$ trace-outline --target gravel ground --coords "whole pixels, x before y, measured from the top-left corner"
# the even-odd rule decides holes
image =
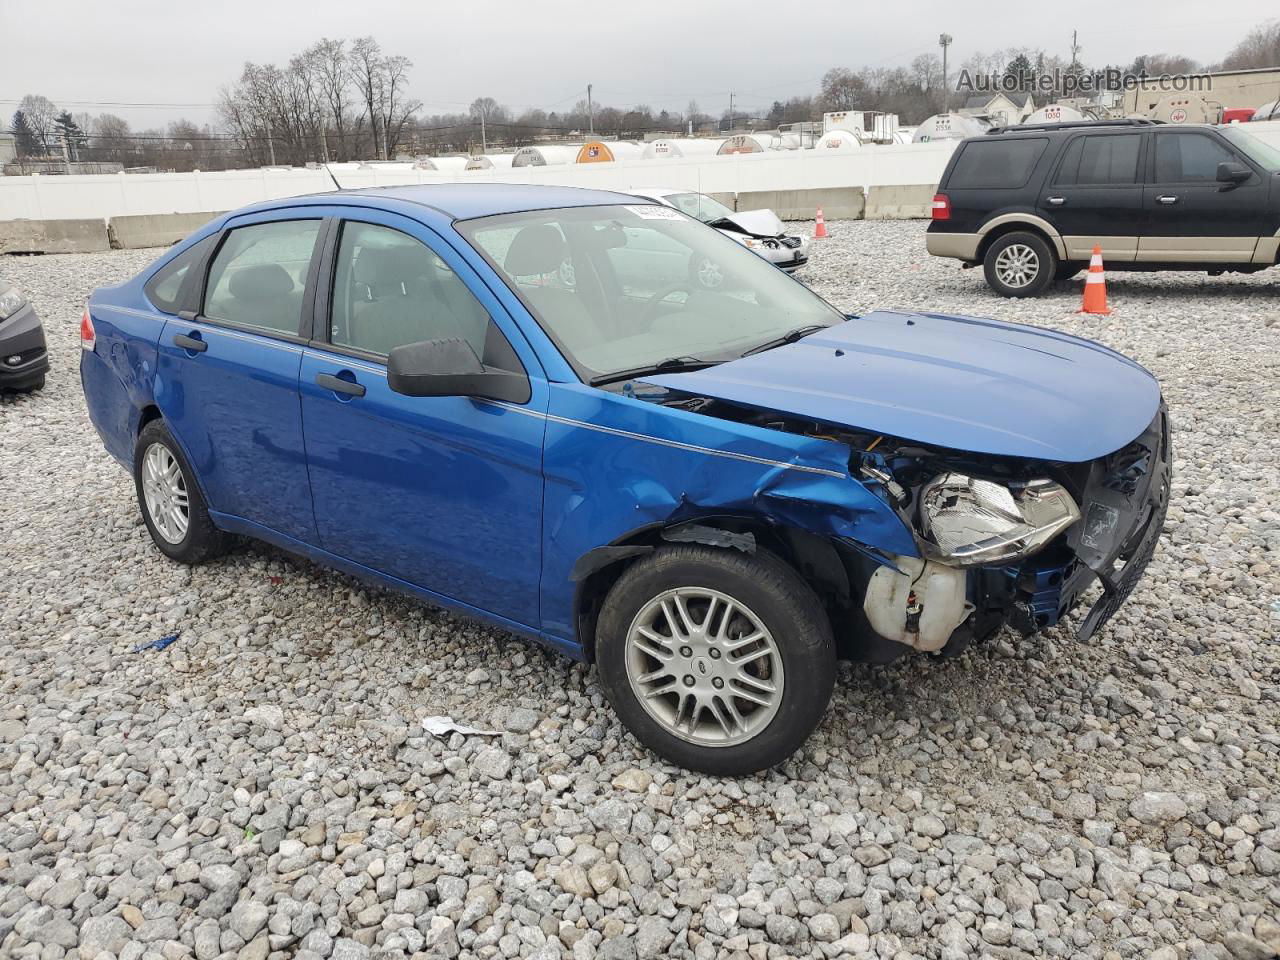
[[[1163,546],[1133,599],[1090,646],[1076,645],[1066,628],[1024,642],[1008,634],[951,662],[914,657],[885,668],[843,667],[830,713],[801,755],[771,774],[731,782],[696,776],[654,761],[619,727],[591,671],[480,625],[376,591],[268,548],[251,546],[195,571],[167,562],[146,537],[126,474],[104,453],[86,418],[77,377],[77,319],[87,290],[134,274],[155,252],[0,260],[0,270],[32,295],[50,332],[55,368],[42,394],[0,400],[0,541],[0,956],[96,960],[429,957],[922,957],[1272,957],[1280,950],[1280,423],[1280,273],[1210,279],[1202,275],[1112,276],[1110,318],[1078,317],[1079,281],[1035,302],[999,301],[976,273],[924,255],[922,223],[835,223],[806,274],[817,289],[851,312],[879,305],[997,315],[1089,335],[1136,357],[1162,378],[1176,425],[1175,495]],[[426,737],[420,720],[439,713],[501,733]],[[181,638],[164,652],[130,649],[178,630]]]

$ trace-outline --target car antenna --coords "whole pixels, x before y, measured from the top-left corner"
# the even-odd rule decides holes
[[[323,164],[324,168],[329,175],[337,190],[341,191],[343,189],[337,179],[333,172],[327,163]]]

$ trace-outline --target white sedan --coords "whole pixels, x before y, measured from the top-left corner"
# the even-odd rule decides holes
[[[736,212],[706,194],[662,188],[643,188],[629,191],[639,198],[651,202],[673,207],[715,228],[790,274],[808,263],[809,238],[803,236],[785,234],[782,222],[772,210]],[[698,281],[705,287],[712,288],[718,286],[719,265],[709,261],[694,266]]]

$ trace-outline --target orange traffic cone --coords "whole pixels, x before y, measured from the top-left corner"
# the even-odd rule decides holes
[[[1107,302],[1105,276],[1100,245],[1095,244],[1093,249],[1084,289],[1082,306],[1079,312],[1091,314],[1106,315],[1110,313]]]
[[[822,208],[818,207],[816,214],[816,223],[814,235],[814,239],[825,238],[828,236],[823,213]]]

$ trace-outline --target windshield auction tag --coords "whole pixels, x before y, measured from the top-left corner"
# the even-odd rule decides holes
[[[659,205],[646,205],[644,206],[627,206],[626,209],[645,219],[679,221],[685,220],[685,216],[676,209]]]

